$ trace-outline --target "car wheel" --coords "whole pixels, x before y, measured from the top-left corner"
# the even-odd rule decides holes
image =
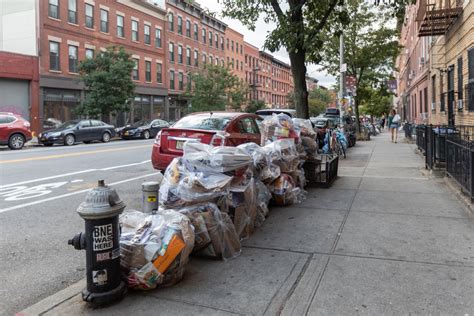
[[[106,143],[110,141],[110,133],[106,132],[102,135],[102,142]]]
[[[19,134],[13,134],[9,139],[8,145],[10,149],[15,150],[21,149],[24,146],[25,142],[25,138],[23,135]]]
[[[65,136],[64,141],[64,145],[69,146],[70,146],[74,145],[75,141],[75,139],[74,135],[70,134],[69,134]]]
[[[143,133],[143,139],[149,139],[150,137],[150,132],[147,130],[146,129]]]

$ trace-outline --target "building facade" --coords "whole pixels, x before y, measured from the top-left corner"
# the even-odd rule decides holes
[[[244,56],[244,36],[240,33],[227,26],[225,34],[225,51],[226,65],[228,65],[232,72],[241,79],[245,81]]]
[[[35,0],[25,0],[23,1],[4,1],[0,7],[0,111],[5,112],[10,112],[21,115],[32,123],[32,130],[38,130],[40,127],[38,122],[39,112],[39,99],[38,86],[39,82],[38,63],[38,49],[37,45],[38,39],[37,25],[36,23],[38,15],[37,8]]]
[[[398,108],[404,119],[418,124],[422,123],[460,125],[474,124],[474,0],[451,0],[447,1],[435,0],[419,0],[413,5],[407,6],[405,18],[402,28],[400,42],[403,48],[397,59]]]
[[[167,7],[166,40],[167,49],[166,60],[168,77],[167,86],[169,93],[170,107],[168,119],[173,120],[179,119],[185,112],[188,106],[191,106],[185,96],[187,86],[191,84],[190,73],[198,71],[200,67],[208,63],[225,66],[225,40],[226,24],[211,16],[202,9],[198,3],[182,0],[170,0],[166,2]]]
[[[115,118],[110,118],[114,124],[121,125],[139,120],[167,117],[167,97],[164,48],[165,40],[165,9],[147,1],[135,0],[49,0],[40,2],[40,48],[41,54],[39,63],[40,83],[40,119],[44,122],[53,119],[64,121],[76,118],[78,116],[75,110],[84,98],[84,87],[79,79],[79,61],[91,57],[111,46],[121,46],[132,55],[135,66],[132,72],[132,79],[136,85],[135,94],[130,113],[124,113]]]

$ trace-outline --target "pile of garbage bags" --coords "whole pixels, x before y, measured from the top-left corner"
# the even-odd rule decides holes
[[[159,209],[155,214],[149,215],[138,212],[125,212],[120,219],[122,233],[121,240],[122,269],[131,288],[146,289],[172,285],[181,279],[190,255],[202,256],[225,260],[239,256],[242,250],[241,241],[251,236],[257,228],[261,227],[269,213],[269,205],[283,206],[299,203],[304,199],[306,181],[302,166],[306,158],[311,157],[317,153],[316,135],[309,120],[292,119],[284,114],[279,114],[263,121],[261,130],[263,146],[253,143],[247,143],[234,147],[208,145],[193,141],[185,142],[183,149],[183,156],[173,160],[164,173],[159,191]]]

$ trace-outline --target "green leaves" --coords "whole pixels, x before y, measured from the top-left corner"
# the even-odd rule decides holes
[[[205,111],[222,111],[226,110],[228,106],[236,110],[240,110],[242,106],[246,101],[246,97],[248,90],[248,85],[232,73],[229,68],[216,65],[207,64],[196,73],[191,75],[192,82],[194,87],[188,88],[186,94],[190,97],[192,106],[190,112]]]
[[[85,99],[79,108],[79,112],[90,117],[98,117],[129,110],[129,101],[134,95],[134,84],[131,79],[131,72],[134,66],[134,62],[130,58],[130,54],[126,53],[122,47],[110,47],[105,51],[97,54],[95,58],[82,61],[79,66],[80,73],[86,89]]]

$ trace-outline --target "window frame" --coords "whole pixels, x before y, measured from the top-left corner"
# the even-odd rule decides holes
[[[147,45],[151,45],[151,26],[146,24],[144,24],[144,43]],[[146,34],[147,32],[148,29],[148,34]]]
[[[124,25],[125,17],[122,15],[117,14],[117,36],[121,38],[125,38]],[[119,22],[119,21],[121,21],[121,26]]]
[[[132,20],[131,25],[132,37],[132,41],[138,42],[139,40],[139,22],[135,20]],[[134,26],[136,26],[136,29],[134,29]]]
[[[147,83],[151,83],[152,81],[151,73],[152,69],[151,65],[151,61],[145,60],[145,80]]]
[[[100,32],[105,33],[109,33],[109,11],[101,8],[100,11]],[[106,13],[105,18],[106,16],[106,20],[103,20],[103,13]],[[105,27],[105,31],[104,29]]]
[[[182,45],[178,45],[178,62],[179,64],[183,64],[183,47]]]
[[[169,87],[171,90],[175,90],[175,72],[174,70],[170,70],[169,73],[170,73],[169,80]]]
[[[168,30],[172,32],[174,32],[174,17],[173,13],[170,12],[168,15]]]
[[[77,73],[79,72],[78,67],[78,50],[79,50],[78,46],[74,45],[68,45],[68,69],[69,73]],[[71,48],[75,55],[75,58],[71,58]]]
[[[55,19],[60,19],[60,0],[49,0],[48,3],[48,17]],[[55,4],[51,3],[53,2],[57,3]],[[53,7],[55,11],[52,10]]]
[[[135,58],[132,58],[134,65],[132,71],[132,80],[137,81],[139,81],[139,59]]]
[[[85,9],[84,13],[85,19],[85,27],[90,29],[94,29],[95,24],[94,11],[95,7],[92,5],[88,3],[85,3]],[[92,9],[91,10],[91,15],[88,15],[88,8]]]
[[[162,84],[163,82],[163,64],[159,62],[157,62],[156,65],[156,79],[158,84]]]
[[[183,35],[182,29],[183,23],[182,24],[183,18],[180,16],[178,16],[177,25],[177,34],[179,35]]]
[[[68,0],[68,21],[69,23],[77,25],[78,23],[78,19],[77,4],[77,0]],[[74,4],[74,10],[71,10],[71,4]],[[73,14],[73,18],[71,21],[71,12]]]
[[[168,58],[169,56],[169,61],[173,63],[175,62],[174,53],[174,43],[170,42],[169,45],[168,50],[169,54]]]
[[[54,41],[49,41],[49,70],[56,71],[61,71],[60,56],[60,42]],[[51,45],[52,43],[56,44],[57,50],[55,58],[55,62],[57,65],[56,69],[51,66],[52,65],[51,61],[53,57],[52,54]]]
[[[186,20],[186,37],[191,38],[191,21],[187,19]]]
[[[178,72],[178,90],[182,91],[183,89],[184,91],[184,77],[183,72]]]
[[[95,50],[90,48],[86,48],[85,51],[85,55],[86,59],[90,59],[94,58],[95,54]],[[90,56],[88,56],[88,52],[92,52],[92,55]]]

